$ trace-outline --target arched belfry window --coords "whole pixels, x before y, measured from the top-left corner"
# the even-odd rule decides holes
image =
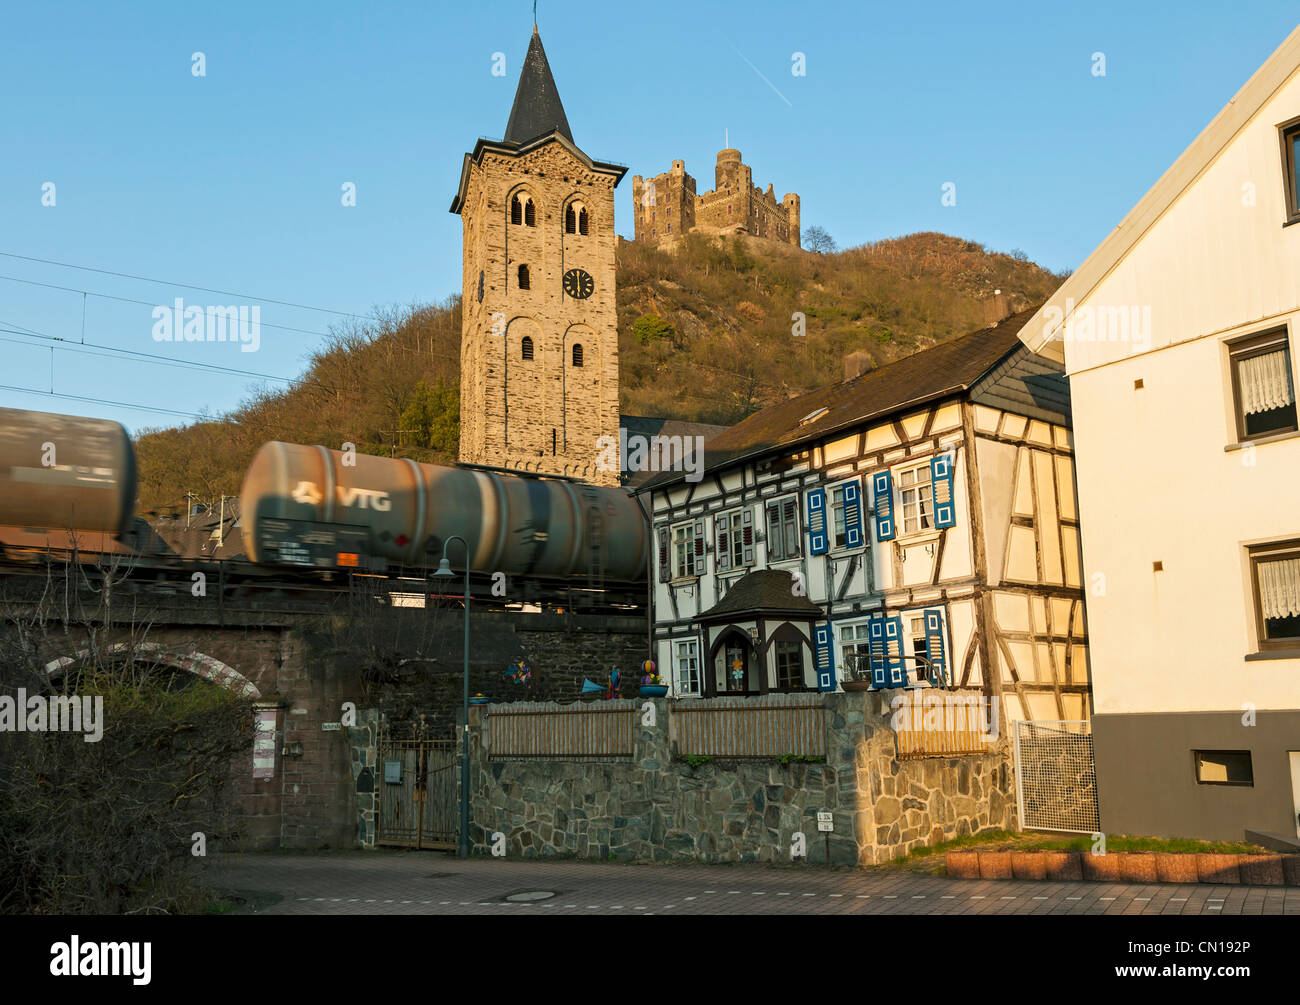
[[[587,235],[589,231],[589,216],[584,204],[575,201],[566,208],[565,217],[565,233]]]
[[[523,336],[521,344],[521,356],[522,360],[531,361],[534,357],[534,348],[533,341],[530,336]]]
[[[511,198],[510,215],[510,220],[512,224],[532,227],[536,226],[536,208],[532,197],[525,193],[517,193]]]
[[[575,343],[572,348],[572,365],[575,367],[583,367],[583,348],[581,344]]]
[[[530,289],[530,279],[529,268],[525,263],[518,266],[518,287],[521,291]]]

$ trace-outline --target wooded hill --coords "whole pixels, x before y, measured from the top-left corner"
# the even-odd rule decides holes
[[[621,407],[626,414],[731,424],[772,402],[843,378],[844,355],[865,350],[877,366],[983,325],[983,300],[1000,288],[1018,309],[1044,300],[1063,280],[1019,255],[995,253],[976,243],[935,233],[923,233],[823,255],[746,237],[711,238],[691,235],[663,249],[620,241],[617,253]],[[301,381],[288,389],[259,387],[230,415],[174,429],[143,431],[137,442],[142,512],[176,510],[187,491],[208,500],[237,494],[247,465],[261,444],[272,439],[337,447],[349,440],[363,453],[406,456],[436,464],[455,461],[458,440],[460,308],[457,296],[441,304],[377,312],[379,320],[335,329],[327,343],[311,357]]]

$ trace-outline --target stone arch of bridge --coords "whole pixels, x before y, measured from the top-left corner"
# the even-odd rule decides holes
[[[259,689],[247,678],[231,667],[219,660],[197,651],[181,653],[155,643],[147,643],[135,646],[124,643],[111,645],[104,655],[127,655],[176,669],[184,670],[247,698],[256,700],[262,697]],[[90,650],[84,649],[71,656],[60,657],[46,664],[45,671],[47,675],[52,675],[92,657]]]

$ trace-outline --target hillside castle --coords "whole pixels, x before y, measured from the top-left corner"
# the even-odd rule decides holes
[[[646,180],[639,176],[633,176],[635,240],[654,243],[691,231],[709,234],[738,231],[800,247],[800,200],[798,194],[788,193],[778,202],[770,182],[765,192],[753,184],[752,169],[743,163],[741,152],[736,149],[724,149],[718,153],[715,169],[715,189],[698,196],[694,178],[685,171],[684,161],[674,160],[671,170]]]

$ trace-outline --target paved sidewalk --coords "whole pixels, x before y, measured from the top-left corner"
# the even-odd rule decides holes
[[[1076,914],[1137,915],[1279,914],[1300,915],[1300,888],[1193,885],[1147,885],[952,879],[895,872],[829,870],[813,865],[799,867],[656,865],[476,858],[464,861],[439,853],[356,852],[314,855],[262,854],[215,856],[205,864],[210,880],[228,889],[274,893],[284,898],[260,913],[281,914],[594,914]],[[504,898],[533,891],[553,892],[554,897],[513,903]]]

